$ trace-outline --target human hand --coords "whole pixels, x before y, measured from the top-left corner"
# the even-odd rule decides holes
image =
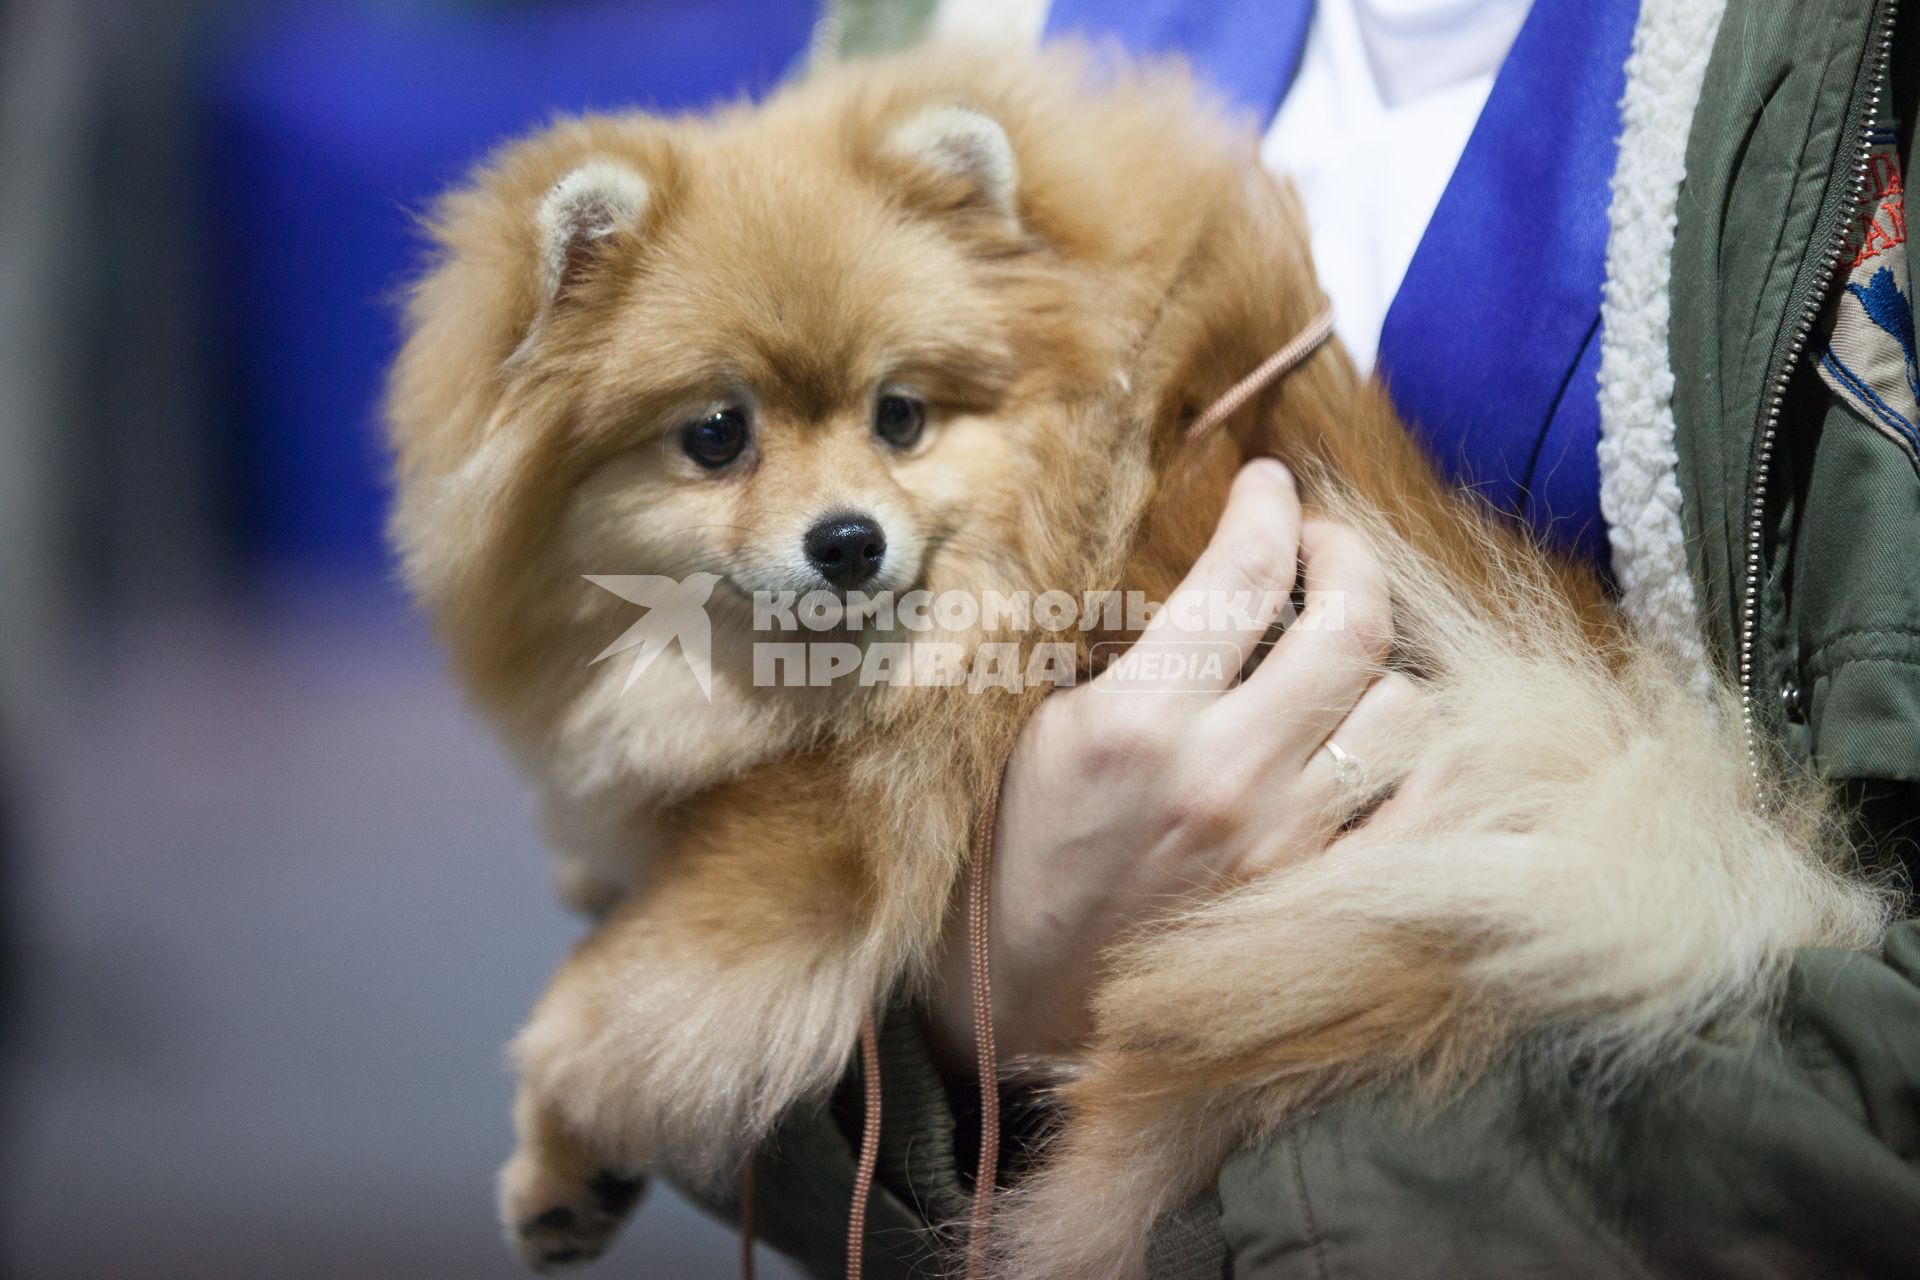
[[[1221,654],[1212,674],[1152,684],[1117,667],[1046,700],[1024,728],[1007,765],[998,820],[990,914],[996,1036],[1004,1058],[1070,1054],[1091,1032],[1090,998],[1109,948],[1133,928],[1194,894],[1286,868],[1326,851],[1362,798],[1323,745],[1332,737],[1355,762],[1388,756],[1387,744],[1424,711],[1424,697],[1406,677],[1380,671],[1392,642],[1391,609],[1382,572],[1357,533],[1327,521],[1303,518],[1293,479],[1281,463],[1263,458],[1242,468],[1211,542],[1138,642],[1192,655]],[[949,927],[930,1014],[936,1052],[955,1067],[972,1059],[972,1015],[963,918]],[[1304,572],[1308,605],[1245,681],[1240,669],[1264,638],[1300,572]],[[1233,595],[1262,603],[1238,619],[1209,618],[1207,604]]]

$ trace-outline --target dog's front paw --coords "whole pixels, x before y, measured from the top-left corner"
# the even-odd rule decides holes
[[[509,1244],[524,1263],[536,1271],[546,1272],[590,1262],[601,1255],[644,1191],[644,1180],[607,1171],[588,1172],[543,1160],[538,1153],[522,1148],[503,1168],[500,1178],[500,1209]]]

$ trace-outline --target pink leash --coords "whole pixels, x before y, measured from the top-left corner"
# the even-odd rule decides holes
[[[1270,356],[1248,375],[1229,389],[1187,429],[1189,443],[1202,440],[1267,386],[1296,367],[1329,339],[1333,332],[1334,312],[1329,302],[1298,335]]]

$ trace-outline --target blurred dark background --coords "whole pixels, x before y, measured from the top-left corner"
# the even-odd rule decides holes
[[[385,495],[377,413],[381,372],[395,345],[396,296],[423,252],[412,218],[493,143],[562,111],[635,105],[671,110],[768,88],[803,59],[817,16],[808,0],[288,3],[241,0],[0,0],[0,858],[6,1069],[0,1126],[0,1270],[33,1280],[503,1277],[519,1274],[495,1236],[490,1178],[510,1146],[503,1046],[578,928],[551,901],[525,795],[449,684],[434,649],[394,588],[380,530]],[[732,1275],[736,1248],[727,1232],[657,1188],[599,1275]]]

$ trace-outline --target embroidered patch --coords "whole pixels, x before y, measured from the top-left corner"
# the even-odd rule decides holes
[[[1920,471],[1920,357],[1916,353],[1912,277],[1908,258],[1904,190],[1893,128],[1882,128],[1870,134],[1865,200],[1842,257],[1844,277],[1828,309],[1828,341],[1818,365],[1822,379],[1872,426],[1900,446]]]

